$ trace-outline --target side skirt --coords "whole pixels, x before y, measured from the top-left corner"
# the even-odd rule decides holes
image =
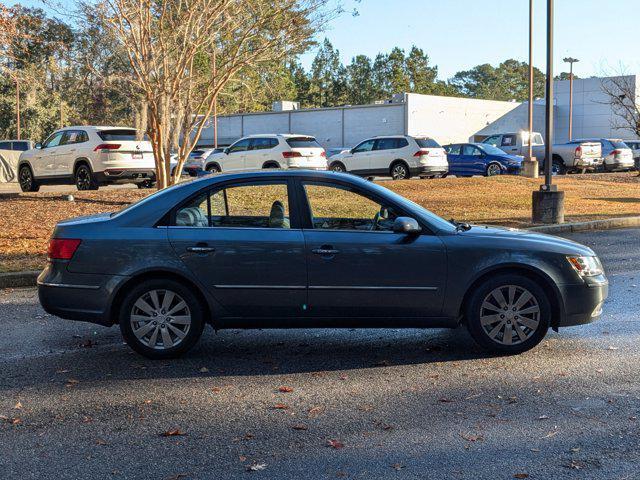
[[[305,317],[283,318],[254,318],[250,317],[246,318],[227,317],[229,318],[219,318],[212,322],[215,329],[261,329],[280,328],[284,329],[295,328],[456,328],[459,324],[459,319],[448,317],[423,317],[389,318],[353,317],[344,318],[328,317],[313,318]]]

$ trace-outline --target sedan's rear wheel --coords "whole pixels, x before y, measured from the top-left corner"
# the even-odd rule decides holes
[[[127,344],[137,352],[150,358],[159,359],[176,357],[188,351],[198,340],[202,333],[204,322],[204,313],[199,299],[185,287],[176,281],[158,279],[143,282],[128,293],[122,303],[119,319],[120,329]]]
[[[476,342],[486,349],[499,353],[512,354],[523,352],[536,346],[545,336],[550,324],[551,310],[548,298],[538,284],[525,276],[513,274],[498,276],[488,281],[475,290],[467,306],[466,317],[468,330]]]

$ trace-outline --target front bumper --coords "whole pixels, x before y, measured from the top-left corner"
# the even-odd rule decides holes
[[[122,276],[71,273],[66,270],[66,262],[54,261],[49,263],[37,279],[38,295],[41,306],[48,313],[62,318],[110,326],[114,323],[110,312],[113,295],[116,287],[127,278]]]
[[[598,319],[602,311],[603,305],[608,295],[608,282],[604,276],[587,279],[584,284],[568,285],[560,285],[559,287],[563,303],[563,307],[564,313],[558,324],[559,327],[563,327],[579,325],[590,323]]]
[[[95,176],[98,182],[106,184],[111,183],[132,183],[147,181],[145,180],[155,181],[156,177],[155,169],[135,169],[113,168],[111,169],[107,169],[101,172],[96,172]]]

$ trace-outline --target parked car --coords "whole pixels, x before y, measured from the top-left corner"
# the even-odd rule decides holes
[[[449,173],[458,176],[468,176],[477,175],[492,176],[502,174],[519,174],[522,166],[523,157],[508,154],[498,148],[488,144],[474,143],[465,143],[463,144],[454,144],[445,146],[449,165]]]
[[[633,169],[635,165],[632,149],[622,140],[616,139],[597,138],[596,139],[581,140],[586,141],[601,143],[603,161],[602,168],[606,171],[627,171]],[[579,142],[580,141],[576,141],[572,143]]]
[[[2,140],[0,143],[0,183],[15,181],[17,178],[18,163],[20,155],[22,152],[33,148],[34,142],[30,140]]]
[[[565,174],[569,172],[577,172],[594,171],[602,165],[602,150],[599,142],[585,141],[554,144],[553,149],[552,170],[554,174]],[[481,143],[492,145],[510,154],[515,155],[527,156],[529,147],[529,136],[528,131],[495,134],[488,137]],[[545,145],[541,134],[537,132],[531,132],[533,155],[538,159],[541,170],[544,169],[545,159]]]
[[[326,149],[328,159],[338,154],[347,152],[347,151],[351,149],[347,147],[333,147]]]
[[[211,172],[233,172],[249,170],[274,168],[287,169],[327,170],[326,152],[313,136],[294,134],[265,134],[263,135],[251,135],[240,139],[220,152],[210,154],[204,163],[204,170]]]
[[[628,147],[632,149],[632,153],[634,158],[635,169],[640,170],[640,141],[636,140],[625,140],[624,142]]]
[[[38,191],[42,184],[75,184],[78,190],[96,190],[102,185],[121,183],[139,183],[147,185],[155,181],[155,162],[151,143],[132,128],[92,126],[72,126],[55,131],[42,143],[37,143],[34,148],[23,152],[20,156],[18,170],[19,181],[22,191]]]
[[[201,149],[195,149],[190,153],[188,158],[184,165],[184,171],[191,176],[197,176],[198,172],[207,170],[205,166],[207,158],[214,153],[220,153],[225,149],[221,148],[205,148]],[[211,170],[211,165],[209,167]]]
[[[408,179],[412,176],[430,177],[439,176],[445,176],[448,172],[447,156],[445,151],[434,139],[427,137],[417,137],[402,135],[382,136],[366,139],[350,150],[331,156],[329,169],[338,172],[347,172],[366,177],[375,176],[389,176],[396,180]]]
[[[160,191],[120,211],[64,221],[56,225],[48,249],[49,262],[37,279],[40,303],[49,314],[109,326],[118,324],[126,342],[136,351],[151,358],[166,358],[184,353],[197,342],[206,323],[217,328],[368,327],[456,327],[463,322],[475,340],[489,350],[508,354],[526,351],[540,342],[548,329],[593,322],[600,314],[609,288],[599,260],[591,249],[576,242],[532,232],[448,222],[399,195],[356,176],[326,172],[283,170],[206,176]]]

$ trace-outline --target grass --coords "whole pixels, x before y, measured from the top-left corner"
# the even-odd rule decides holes
[[[74,192],[75,201],[69,202],[66,194],[52,193],[35,193],[0,196],[0,204],[3,213],[0,219],[0,272],[41,269],[45,263],[48,240],[57,222],[67,218],[120,209],[132,202],[141,199],[152,191],[128,189],[105,189],[95,192]],[[488,178],[451,178],[431,180],[399,181],[381,181],[382,185],[397,192],[447,219],[452,218],[462,221],[520,227],[530,226],[531,202],[531,192],[538,189],[543,179],[535,180],[512,176],[499,176]],[[566,221],[581,221],[606,218],[640,215],[640,177],[635,173],[620,174],[570,175],[553,179],[565,193]]]

